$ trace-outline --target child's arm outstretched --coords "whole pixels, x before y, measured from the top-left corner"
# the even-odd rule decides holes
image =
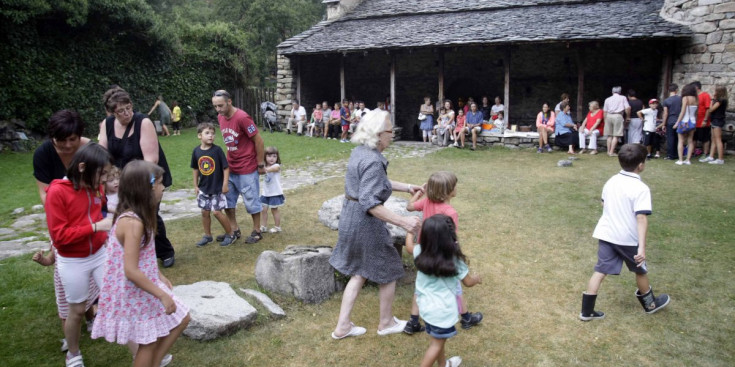
[[[176,305],[171,296],[160,288],[149,279],[138,267],[140,248],[140,243],[143,236],[144,227],[142,221],[135,219],[126,217],[118,220],[116,235],[123,243],[124,253],[124,272],[126,277],[138,287],[159,299],[163,305],[167,314],[173,314],[176,310]],[[168,279],[164,278],[161,280],[168,284]]]
[[[406,249],[409,254],[413,255],[413,253],[415,245],[415,237],[413,233],[411,232],[407,232],[406,235],[405,245]]]
[[[278,163],[271,165],[266,167],[265,170],[267,172],[279,172],[280,170],[280,164],[276,164]]]
[[[414,203],[420,199],[423,196],[426,189],[426,184],[425,184],[421,186],[420,190],[416,190],[409,201],[406,207],[407,212],[408,211],[415,211],[417,210],[414,205]]]
[[[37,252],[33,255],[32,260],[44,266],[50,266],[55,264],[55,254],[53,250],[53,244],[49,249],[49,254],[45,256],[44,257],[44,252],[45,251],[41,250]]]
[[[462,280],[462,284],[466,287],[472,287],[478,284],[481,284],[482,282],[480,275],[475,273],[476,274],[467,274]]]
[[[647,220],[648,216],[644,214],[637,214],[636,217],[637,222],[638,242],[638,253],[633,257],[639,267],[642,266],[646,259],[645,252],[646,247],[647,225]]]

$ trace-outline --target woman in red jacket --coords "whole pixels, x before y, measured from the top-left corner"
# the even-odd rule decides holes
[[[104,198],[103,185],[112,163],[108,151],[96,143],[89,143],[79,149],[72,158],[65,178],[51,181],[46,193],[45,211],[50,236],[58,253],[57,262],[59,274],[69,306],[69,313],[64,328],[64,333],[68,343],[67,366],[83,366],[79,344],[81,320],[85,311],[85,302],[88,296],[90,279],[94,278],[97,285],[101,289],[106,257],[104,246],[107,239],[107,232],[111,227],[111,218],[104,219],[101,211]]]

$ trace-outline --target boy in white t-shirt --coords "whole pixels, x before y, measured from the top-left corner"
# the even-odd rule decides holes
[[[638,288],[636,295],[646,313],[654,313],[667,305],[671,299],[665,294],[656,297],[649,283],[646,264],[646,240],[648,217],[652,212],[650,189],[641,179],[639,175],[645,168],[646,150],[642,144],[626,144],[619,149],[618,158],[622,170],[607,181],[603,188],[602,195],[603,213],[592,235],[599,240],[598,261],[594,268],[595,272],[589,280],[587,290],[583,293],[582,308],[579,318],[584,321],[604,318],[604,313],[594,310],[596,299],[601,283],[607,275],[619,275],[624,262],[630,271],[636,273],[636,281]]]
[[[659,136],[656,132],[657,129],[661,129],[664,123],[662,122],[657,125],[658,108],[659,104],[657,99],[653,99],[649,100],[649,106],[650,107],[637,112],[638,117],[643,120],[643,144],[647,149],[647,159],[653,158],[652,151],[656,152],[656,158],[659,158],[660,141]]]

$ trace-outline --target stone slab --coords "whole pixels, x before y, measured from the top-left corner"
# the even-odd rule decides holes
[[[173,292],[183,303],[190,307],[191,321],[183,334],[195,340],[210,340],[233,333],[249,326],[256,320],[257,310],[245,300],[235,293],[229,284],[222,282],[203,281],[188,285],[179,285],[174,287]]]
[[[261,292],[251,289],[246,289],[240,288],[240,291],[256,299],[259,303],[265,307],[272,317],[277,318],[282,318],[286,317],[286,313],[279,305],[272,301],[270,297]]]

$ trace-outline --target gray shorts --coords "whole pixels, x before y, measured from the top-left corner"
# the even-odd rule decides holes
[[[603,240],[599,240],[598,257],[598,261],[594,268],[595,271],[603,274],[614,275],[619,275],[624,261],[630,271],[639,274],[647,274],[647,267],[645,262],[639,267],[634,258],[638,251],[638,246],[622,246],[610,243]]]
[[[227,208],[226,194],[222,193],[209,195],[199,192],[197,197],[197,201],[198,207],[204,210],[209,211],[221,211]]]

